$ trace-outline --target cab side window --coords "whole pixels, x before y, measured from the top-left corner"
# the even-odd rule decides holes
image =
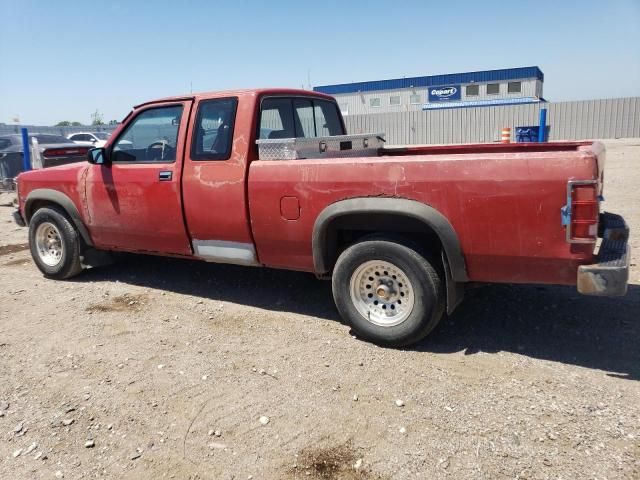
[[[316,136],[335,136],[345,134],[340,118],[341,118],[336,103],[324,100],[314,99],[314,111],[316,130]]]
[[[264,139],[292,138],[296,137],[294,124],[292,99],[288,98],[267,98],[262,101],[261,107],[260,126],[259,138]]]
[[[336,103],[318,98],[290,97],[266,97],[261,104],[260,120],[258,139],[303,138],[313,138],[321,136],[329,136],[344,135],[344,131]]]
[[[315,128],[314,110],[312,101],[307,99],[295,99],[293,100],[295,115],[299,123],[299,128],[296,137],[301,138],[312,138],[317,136]]]
[[[154,162],[167,163],[176,161],[176,152],[178,132],[183,109],[182,104],[148,109],[140,113],[119,137],[112,150],[111,157],[112,162]]]
[[[193,142],[191,148],[191,160],[226,160],[230,158],[233,141],[233,136],[237,105],[237,98],[225,98],[205,101],[200,102],[194,128]]]

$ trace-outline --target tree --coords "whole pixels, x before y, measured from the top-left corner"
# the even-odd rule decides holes
[[[60,121],[54,126],[59,127],[67,127],[72,125],[70,121]]]
[[[104,125],[103,119],[103,115],[96,109],[96,111],[92,114],[91,115],[92,121],[91,125],[97,126],[100,125]]]
[[[116,126],[120,124],[121,123],[117,120],[110,120],[108,124],[108,125],[112,126]]]
[[[75,121],[71,123],[71,126],[82,126],[83,124],[81,122]]]

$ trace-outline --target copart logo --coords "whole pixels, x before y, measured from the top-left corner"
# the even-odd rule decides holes
[[[458,89],[455,87],[446,87],[442,88],[436,88],[432,89],[431,94],[432,96],[436,96],[440,98],[447,98],[453,96],[457,93]]]

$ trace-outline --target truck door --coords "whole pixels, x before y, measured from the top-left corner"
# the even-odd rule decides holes
[[[195,114],[191,137],[186,148],[183,182],[183,198],[186,221],[193,244],[194,255],[208,261],[249,265],[258,264],[250,229],[246,191],[246,181],[250,135],[253,123],[255,103],[250,95],[214,98],[199,100]]]
[[[192,251],[185,227],[182,210],[181,189],[181,176],[187,127],[192,100],[150,105],[137,112],[110,146],[107,153],[108,161],[102,165],[92,165],[87,169],[85,188],[87,216],[92,237],[96,246],[121,250],[155,252],[190,255]]]

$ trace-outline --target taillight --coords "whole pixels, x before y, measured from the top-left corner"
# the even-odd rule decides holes
[[[89,149],[85,147],[73,147],[71,148],[53,148],[45,149],[43,153],[44,156],[49,158],[54,157],[80,156],[86,155]]]
[[[563,219],[563,222],[566,226],[567,231],[566,236],[567,241],[571,243],[592,243],[597,239],[599,211],[599,203],[597,191],[597,183],[594,179],[589,181],[568,181],[566,214]]]

